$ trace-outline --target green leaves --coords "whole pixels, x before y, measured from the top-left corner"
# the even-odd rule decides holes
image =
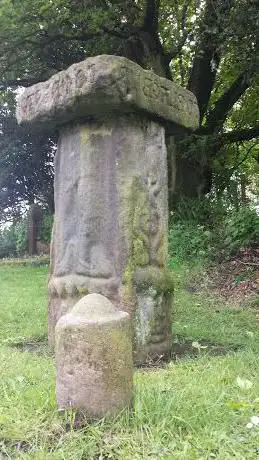
[[[242,207],[237,211],[233,211],[228,218],[226,222],[225,231],[225,245],[232,251],[239,249],[245,246],[248,246],[259,241],[259,217],[254,209],[252,210],[246,207]]]

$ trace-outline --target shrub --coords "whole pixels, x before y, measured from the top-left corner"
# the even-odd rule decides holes
[[[27,251],[28,243],[28,228],[27,219],[22,219],[14,225],[14,232],[15,238],[16,252],[19,254],[23,254]]]
[[[169,240],[170,254],[173,260],[187,262],[191,259],[206,259],[225,258],[246,246],[250,246],[259,242],[259,217],[256,212],[247,206],[236,210],[230,209],[227,204],[214,200],[204,199],[202,200],[182,200],[171,216],[169,228]]]
[[[10,226],[12,227],[4,229],[0,232],[0,258],[3,258],[13,256],[16,252],[16,243],[15,230],[14,226]]]
[[[51,239],[52,228],[53,224],[53,215],[45,214],[44,213],[41,224],[40,236],[40,240],[44,242],[49,243]]]
[[[234,252],[246,246],[250,246],[254,244],[259,242],[259,217],[255,211],[247,207],[243,207],[236,211],[232,211],[227,217],[225,221],[225,238],[224,242],[225,246],[230,252]]]
[[[170,226],[169,233],[169,238],[170,256],[174,259],[180,261],[188,260],[198,258],[203,258],[212,257],[214,249],[213,239],[214,236],[212,231],[201,225],[196,224],[192,222],[184,221],[182,222],[178,222]]]

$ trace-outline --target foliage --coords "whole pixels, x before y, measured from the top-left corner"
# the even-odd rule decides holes
[[[173,260],[184,261],[199,259],[213,260],[218,258],[222,259],[236,252],[259,242],[259,216],[254,208],[248,206],[242,206],[237,209],[232,206],[231,200],[217,200],[212,197],[208,197],[202,200],[181,200],[175,211],[171,213],[169,229],[169,243],[170,253]]]
[[[117,0],[112,2],[104,0],[84,0],[79,3],[72,0],[33,0],[14,1],[2,0],[0,8],[0,68],[1,114],[0,159],[1,166],[0,189],[1,196],[0,210],[7,206],[13,212],[18,210],[20,202],[36,197],[51,203],[53,172],[52,168],[54,133],[48,133],[45,138],[33,136],[26,130],[17,127],[14,118],[14,90],[47,79],[55,73],[89,56],[106,53],[123,55],[169,79],[173,79],[189,89],[196,95],[201,115],[200,127],[195,134],[195,140],[191,138],[184,158],[177,139],[176,168],[176,192],[181,195],[197,197],[205,194],[215,187],[223,192],[229,183],[232,171],[243,157],[243,141],[248,142],[258,136],[258,79],[256,75],[258,66],[258,30],[259,12],[256,0],[198,0],[170,2],[166,0]],[[49,208],[53,213],[53,199]],[[237,149],[230,148],[233,142]],[[203,156],[199,156],[202,146]],[[250,150],[248,161],[252,154]]]
[[[15,256],[26,253],[27,249],[27,223],[26,219],[21,219],[10,226],[0,231],[0,258],[3,258]]]
[[[44,242],[48,243],[51,241],[51,237],[53,222],[53,215],[48,214],[44,213],[43,216],[41,224],[40,233],[40,240]]]
[[[227,214],[228,208],[227,201],[217,200],[212,194],[206,197],[198,200],[196,199],[186,199],[182,198],[176,204],[174,210],[170,212],[171,220],[173,222],[177,222],[188,221],[194,224],[205,225],[210,226],[212,229],[218,221],[223,219],[223,217]]]
[[[14,94],[9,92],[2,101],[2,107],[0,104],[0,221],[5,221],[11,218],[20,216],[25,203],[31,204],[37,199],[49,207],[52,212],[53,208],[53,170],[54,145],[55,137],[53,133],[51,138],[45,135],[36,133],[32,134],[29,128],[19,127],[15,119],[14,112],[15,108],[14,103]]]
[[[249,141],[241,144],[234,144],[226,146],[219,151],[217,157],[214,161],[213,166],[213,181],[214,185],[213,188],[217,198],[227,198],[237,210],[241,204],[244,205],[254,200],[255,202],[258,198],[259,182],[258,183],[259,171],[259,145],[257,141]]]
[[[238,249],[258,243],[259,239],[259,216],[254,209],[252,210],[246,207],[242,207],[237,211],[233,211],[227,218],[225,224],[225,245],[230,251],[234,251]]]
[[[23,256],[27,254],[28,248],[28,215],[15,220],[12,224],[7,227],[3,227],[2,230],[0,228],[0,259],[3,258],[17,256]],[[41,242],[50,243],[53,221],[53,215],[48,214],[46,210],[43,213],[42,219],[40,225],[40,230],[39,239]]]
[[[19,254],[25,254],[27,250],[28,246],[28,226],[27,219],[24,218],[17,222],[14,226],[14,230],[16,247],[16,252]]]
[[[187,222],[177,223],[171,226],[169,232],[170,257],[174,260],[183,261],[201,258],[203,259],[212,257],[215,249],[213,239],[214,236],[212,232],[204,227],[193,222]]]
[[[16,241],[15,228],[12,226],[11,228],[7,228],[1,231],[0,234],[0,258],[8,257],[12,256],[16,254]]]

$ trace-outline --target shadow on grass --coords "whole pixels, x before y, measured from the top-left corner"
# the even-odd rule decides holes
[[[171,354],[171,360],[184,359],[187,357],[192,358],[196,358],[200,356],[205,354],[211,356],[220,356],[235,352],[241,349],[241,345],[236,345],[227,344],[223,345],[206,340],[200,340],[199,342],[195,342],[191,340],[186,340],[185,338],[178,335],[177,338],[177,343],[173,343]]]
[[[53,350],[51,350],[48,344],[47,336],[43,335],[45,336],[32,337],[18,342],[13,342],[9,344],[10,347],[18,350],[22,352],[29,352],[34,353],[38,355],[51,355],[53,354]]]
[[[10,454],[14,455],[18,455],[20,453],[27,453],[31,450],[31,446],[28,442],[24,441],[15,441],[10,439],[0,438],[0,459],[3,460],[12,458],[14,457],[10,457]]]
[[[166,368],[168,363],[171,362],[187,359],[197,359],[205,355],[208,356],[222,356],[239,351],[243,347],[240,345],[230,345],[232,344],[225,345],[214,343],[210,341],[204,340],[200,340],[199,343],[192,341],[178,335],[177,338],[177,342],[173,343],[172,348],[170,353],[166,355],[158,355],[148,358],[146,362],[136,367],[144,370],[153,369],[158,368],[156,369]]]
[[[215,343],[205,340],[200,340],[199,343],[190,340],[186,340],[184,336],[177,335],[177,342],[174,342],[170,353],[166,355],[157,355],[147,358],[146,362],[141,365],[136,366],[138,367],[153,368],[165,368],[168,362],[186,359],[196,359],[204,355],[215,356],[221,356],[238,351],[242,348],[242,346],[229,344],[225,345]],[[54,350],[49,348],[47,337],[45,336],[41,336],[37,337],[33,337],[17,342],[10,343],[9,346],[23,352],[27,352],[34,353],[38,355],[54,355]]]

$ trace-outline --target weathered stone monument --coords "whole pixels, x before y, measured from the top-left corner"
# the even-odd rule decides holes
[[[99,294],[90,294],[82,298],[73,308],[72,311],[60,318],[55,328],[56,340],[55,354],[56,358],[56,389],[58,405],[61,409],[76,408],[84,412],[88,418],[98,418],[108,415],[114,415],[126,407],[130,407],[132,403],[133,375],[131,323],[129,315],[125,312],[118,311],[107,298]]]
[[[144,361],[148,355],[168,353],[171,346],[171,322],[172,282],[167,270],[167,157],[164,128],[165,124],[169,124],[172,133],[184,129],[195,129],[198,125],[198,107],[193,94],[171,82],[143,69],[125,58],[105,55],[87,59],[54,76],[47,81],[33,86],[25,90],[18,104],[17,116],[19,123],[30,123],[41,129],[56,126],[59,130],[59,141],[55,161],[55,219],[53,232],[49,286],[49,340],[53,344],[55,327],[60,318],[70,312],[79,299],[89,293],[98,293],[108,298],[118,310],[128,312],[132,319],[133,329],[135,361]]]

